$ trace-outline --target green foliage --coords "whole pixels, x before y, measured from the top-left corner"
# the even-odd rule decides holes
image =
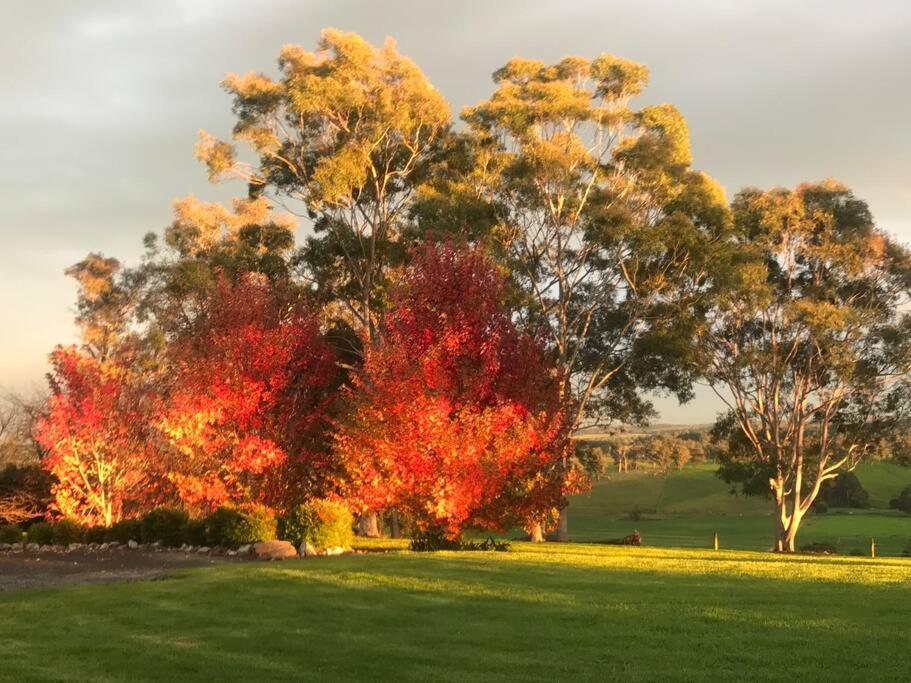
[[[142,536],[141,529],[141,520],[137,519],[123,519],[112,525],[108,530],[106,538],[107,542],[116,542],[125,544],[132,540],[139,542]]]
[[[410,541],[410,550],[417,552],[458,551],[485,551],[505,552],[510,550],[511,543],[489,537],[480,542],[458,538],[450,538],[441,530],[418,531]]]
[[[165,546],[174,547],[178,546],[183,542],[184,534],[184,528],[189,520],[187,513],[180,509],[160,507],[152,510],[145,514],[141,521],[141,538],[143,543],[152,543],[159,542]]]
[[[99,544],[103,543],[107,540],[108,528],[100,525],[86,528],[84,535],[84,541],[87,543],[92,543]]]
[[[206,519],[189,519],[183,528],[182,543],[194,546],[201,546],[207,543]]]
[[[9,524],[0,525],[0,543],[6,543],[11,544],[21,542],[23,539],[23,532],[21,528],[15,525]]]
[[[842,472],[835,479],[825,481],[821,486],[816,502],[830,507],[864,509],[870,507],[870,497],[858,478],[853,472]]]
[[[274,539],[276,535],[277,524],[274,516],[267,508],[251,505],[240,507],[220,507],[205,519],[206,540],[208,544],[230,547],[235,547],[245,544]]]
[[[46,522],[38,522],[30,526],[27,531],[27,539],[29,543],[35,543],[41,545],[49,545],[53,544],[54,538],[54,534],[53,525]]]
[[[67,519],[62,519],[53,524],[53,543],[56,545],[68,545],[72,543],[83,542],[85,533],[85,527],[77,522]]]
[[[354,517],[348,507],[340,502],[329,500],[314,500],[296,507],[278,519],[278,538],[292,542],[296,547],[305,541],[319,549],[334,547],[350,547],[353,540]]]
[[[832,543],[824,542],[814,542],[800,546],[800,551],[805,553],[816,554],[833,555],[837,554],[837,548]]]
[[[911,485],[904,487],[897,496],[890,501],[890,508],[899,510],[906,513],[911,513]]]

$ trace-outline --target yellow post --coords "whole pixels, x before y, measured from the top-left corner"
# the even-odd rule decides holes
[[[713,534],[713,547],[716,552],[719,548],[719,546],[718,533],[716,529]]]
[[[871,537],[870,548],[870,554],[871,558],[875,558],[875,539]]]

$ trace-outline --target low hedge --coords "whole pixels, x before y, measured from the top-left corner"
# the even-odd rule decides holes
[[[205,519],[206,542],[212,545],[233,547],[276,538],[277,524],[274,515],[265,507],[254,505],[230,506],[220,507]]]
[[[82,542],[85,534],[85,528],[80,524],[74,521],[67,519],[62,519],[52,525],[52,537],[54,545],[67,545],[74,543]]]
[[[11,544],[21,542],[23,539],[23,532],[21,528],[15,525],[9,524],[0,525],[0,543],[6,543]]]
[[[133,541],[139,542],[141,538],[141,521],[138,519],[123,519],[112,525],[108,530],[105,539],[109,542],[116,542],[121,544],[125,544],[132,540]]]
[[[172,547],[180,546],[184,542],[185,534],[185,529],[189,521],[187,513],[180,509],[164,507],[160,507],[152,510],[145,514],[141,521],[140,531],[141,541],[148,544],[158,542],[165,546]]]
[[[54,531],[52,525],[46,522],[37,522],[29,527],[26,534],[29,543],[35,543],[39,545],[49,545],[53,544],[54,536]]]
[[[296,546],[306,542],[318,549],[334,547],[350,547],[353,541],[354,518],[350,510],[342,503],[330,500],[314,500],[294,508],[280,518],[278,530],[280,538],[291,542]]]

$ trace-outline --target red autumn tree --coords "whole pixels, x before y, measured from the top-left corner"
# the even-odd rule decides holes
[[[149,416],[156,402],[154,395],[142,387],[128,369],[128,363],[109,359],[99,359],[74,347],[57,347],[51,355],[52,372],[50,378],[52,393],[48,401],[46,414],[36,422],[35,438],[48,451],[41,464],[57,479],[52,489],[56,511],[63,516],[85,524],[110,524],[154,505],[162,491],[156,486],[149,428]]]
[[[315,314],[288,291],[250,273],[234,284],[222,277],[202,305],[195,321],[170,345],[172,374],[166,409],[156,422],[163,435],[170,479],[182,504],[194,511],[207,511],[221,504],[255,502],[279,508],[324,491],[335,473],[327,446],[328,414],[337,373],[332,350],[321,334]]]
[[[560,404],[558,379],[540,343],[517,328],[505,303],[506,281],[479,250],[467,247],[429,245],[418,251],[395,292],[380,346],[367,348],[362,373],[355,379],[350,408],[336,436],[336,450],[348,467],[348,499],[366,512],[392,508],[411,513],[421,527],[440,529],[455,537],[470,525],[500,528],[517,523],[534,525],[563,500],[569,426]]]

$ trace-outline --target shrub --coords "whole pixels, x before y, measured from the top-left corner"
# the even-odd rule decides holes
[[[189,519],[182,529],[182,542],[189,545],[200,546],[207,544],[206,519]]]
[[[890,502],[890,508],[899,510],[906,513],[911,513],[911,484],[902,490],[897,497],[892,499]]]
[[[105,542],[109,531],[107,527],[103,526],[93,526],[85,529],[84,540],[87,543],[93,543],[100,544]]]
[[[41,545],[49,545],[53,543],[54,532],[52,525],[46,522],[38,522],[30,526],[27,531],[27,538],[29,543],[35,543]]]
[[[152,543],[159,542],[165,546],[174,547],[178,546],[183,542],[184,528],[189,521],[187,513],[180,509],[161,507],[150,511],[141,519],[141,537],[143,543]]]
[[[869,508],[869,495],[864,489],[856,475],[852,472],[842,472],[836,478],[823,483],[818,494],[817,501],[821,501],[829,508],[833,507],[840,508]]]
[[[837,549],[833,544],[825,542],[814,542],[801,546],[800,551],[805,553],[818,554],[833,555],[837,554]]]
[[[21,528],[15,525],[9,524],[4,525],[0,525],[0,543],[7,543],[9,544],[21,542],[23,537],[23,532]]]
[[[245,544],[274,539],[276,535],[276,521],[274,515],[267,509],[261,506],[250,505],[237,507],[220,507],[205,519],[206,541],[210,544],[231,547],[235,547]]]
[[[430,552],[446,550],[451,551],[493,551],[504,552],[509,550],[511,546],[508,542],[494,539],[490,536],[484,542],[466,541],[449,538],[442,532],[438,530],[430,530],[417,533],[411,540],[410,549],[416,552]]]
[[[84,537],[85,530],[83,526],[76,522],[68,519],[61,519],[52,526],[53,536],[53,543],[56,545],[68,545],[72,543],[81,542]]]
[[[51,493],[52,477],[39,465],[20,465],[10,464],[0,468],[0,508],[4,509],[0,517],[0,522],[15,524],[42,518],[53,497]]]
[[[127,543],[132,540],[138,542],[141,538],[141,522],[137,519],[123,519],[111,526],[105,539],[110,542],[117,542],[123,544]]]
[[[328,500],[314,500],[294,508],[279,519],[279,538],[292,542],[296,547],[305,541],[319,549],[334,547],[350,547],[354,536],[353,532],[354,518],[348,507],[339,502]]]

